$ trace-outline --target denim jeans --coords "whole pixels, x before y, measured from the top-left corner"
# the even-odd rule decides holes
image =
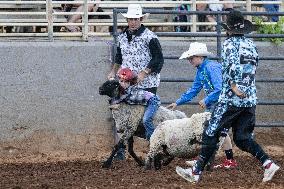
[[[157,95],[154,96],[148,100],[147,104],[143,118],[143,124],[145,128],[146,132],[146,139],[149,140],[151,136],[154,131],[155,127],[153,123],[153,119],[160,105],[160,99]]]

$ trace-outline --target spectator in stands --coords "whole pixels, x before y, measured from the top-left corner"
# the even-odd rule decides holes
[[[207,0],[209,1],[208,5],[209,3],[208,7],[210,11],[229,11],[233,10],[233,3],[216,4],[215,3],[220,1],[218,0]],[[211,15],[207,15],[207,20],[210,22],[216,22],[216,16]],[[214,31],[216,30],[216,27],[214,26],[209,30]],[[223,17],[223,21],[225,21],[225,17]]]
[[[65,11],[67,12],[71,11],[72,7],[75,6],[77,7],[76,12],[81,12],[85,11],[82,9],[84,9],[84,5],[80,4],[69,4],[64,7]],[[82,15],[78,14],[74,14],[76,15],[72,15],[68,17],[68,23],[75,23],[79,21],[82,17]],[[98,6],[100,6],[97,4],[88,4],[88,12],[96,12],[98,10]],[[74,32],[78,32],[80,31],[80,27],[76,26],[65,26],[67,30],[67,31]],[[97,0],[95,1],[99,1],[101,0]]]
[[[226,3],[222,4],[220,3],[215,3],[220,1],[218,0],[207,0],[209,1],[208,4],[197,4],[197,10],[202,11],[229,11],[233,9],[233,3]],[[212,15],[199,15],[198,17],[198,21],[201,22],[207,22],[205,21],[212,22],[216,22],[216,16]],[[207,26],[201,26],[199,27],[200,31],[214,31],[216,30],[215,26],[205,27]],[[225,21],[225,17],[223,17],[223,21]]]
[[[129,4],[127,13],[122,15],[127,19],[128,26],[118,37],[118,44],[117,51],[114,64],[111,71],[108,75],[108,79],[112,79],[115,78],[117,73],[120,68],[129,68],[138,75],[138,87],[145,90],[156,94],[158,85],[160,84],[160,72],[163,66],[164,61],[163,57],[162,50],[160,43],[156,34],[151,31],[142,24],[143,18],[148,14],[142,14],[142,7],[138,4]],[[120,149],[118,155],[122,157],[118,159],[124,159],[123,153],[125,149]]]
[[[208,10],[208,5],[206,4],[201,4],[197,3],[196,6],[196,10],[199,11],[204,11]],[[197,15],[197,21],[200,22],[206,22],[206,15]],[[199,26],[199,31],[203,32],[206,31],[206,26]]]
[[[263,6],[267,12],[278,12],[279,10],[279,4],[264,4]],[[279,19],[278,16],[272,16],[270,17],[272,22],[278,22]],[[271,1],[275,1],[277,0],[273,0]]]

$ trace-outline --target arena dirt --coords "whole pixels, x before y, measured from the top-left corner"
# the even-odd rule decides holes
[[[220,189],[233,188],[279,189],[284,188],[284,146],[283,142],[284,138],[284,134],[283,130],[275,128],[271,129],[257,130],[256,137],[257,140],[281,167],[271,182],[265,183],[261,183],[263,172],[259,163],[252,157],[246,153],[243,153],[234,146],[235,158],[239,164],[238,169],[228,170],[215,170],[212,172],[205,172],[201,182],[197,185],[189,183],[178,176],[175,172],[175,165],[185,166],[184,159],[175,159],[169,166],[165,167],[158,171],[144,171],[142,167],[138,167],[132,158],[128,157],[126,161],[114,162],[112,169],[101,169],[101,162],[104,157],[97,157],[86,159],[83,154],[79,157],[71,159],[56,159],[44,156],[38,157],[20,157],[16,159],[7,160],[0,162],[0,188],[11,188],[15,189],[36,188],[42,189],[53,188],[73,188],[84,189],[107,188],[125,188],[129,189],[150,188],[180,189],[187,188],[216,188]],[[136,145],[136,150],[140,155],[144,156],[147,150],[145,146]],[[222,161],[223,155],[222,151],[217,157],[216,162]],[[107,155],[108,151],[103,153]]]

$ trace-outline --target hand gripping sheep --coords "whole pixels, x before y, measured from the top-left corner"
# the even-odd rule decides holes
[[[103,164],[103,168],[109,168],[115,155],[120,147],[128,143],[128,152],[135,160],[142,167],[144,163],[135,153],[133,149],[133,141],[134,143],[133,137],[135,133],[144,114],[145,107],[141,105],[130,105],[123,103],[118,104],[110,106],[117,130],[120,134],[120,138],[118,144],[115,145],[109,157]],[[154,118],[153,122],[155,126],[166,120],[175,119],[179,119],[187,117],[183,112],[177,111],[172,111],[166,108],[161,106],[158,110]],[[102,84],[99,89],[99,95],[106,95],[112,98],[117,97],[119,94],[120,86],[118,80],[109,80]]]
[[[202,136],[204,128],[208,125],[209,120],[212,114],[208,112],[198,113],[194,114],[189,118],[177,119],[164,121],[157,126],[154,132],[151,137],[150,142],[150,149],[145,161],[145,169],[152,169],[152,162],[154,162],[155,169],[159,169],[161,166],[161,156],[163,156],[163,165],[167,165],[176,157],[189,157],[191,158],[196,156],[200,150],[201,146]]]

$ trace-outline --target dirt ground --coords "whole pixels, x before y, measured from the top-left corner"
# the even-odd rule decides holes
[[[284,133],[282,129],[273,129],[257,130],[256,139],[281,167],[275,176],[272,181],[264,184],[261,182],[263,173],[259,163],[256,159],[242,152],[234,147],[235,157],[239,164],[238,169],[228,170],[219,169],[212,172],[204,172],[202,181],[196,185],[191,184],[184,180],[175,173],[175,166],[185,166],[184,159],[175,159],[169,166],[165,167],[158,171],[151,170],[145,172],[142,167],[138,167],[134,161],[129,157],[124,161],[115,161],[111,169],[101,169],[101,160],[96,160],[92,159],[88,160],[77,159],[62,161],[55,161],[51,159],[47,161],[33,161],[33,159],[27,157],[11,163],[0,163],[0,188],[11,188],[15,189],[34,188],[77,188],[84,189],[107,188],[164,188],[168,189],[172,188],[176,189],[191,188],[217,188],[221,189],[230,188],[237,188],[242,189],[246,188],[269,189],[275,189],[284,188],[284,146],[283,142],[284,138]],[[222,151],[215,161],[220,162],[223,157]],[[145,151],[145,149],[136,147],[137,152],[140,150]]]

